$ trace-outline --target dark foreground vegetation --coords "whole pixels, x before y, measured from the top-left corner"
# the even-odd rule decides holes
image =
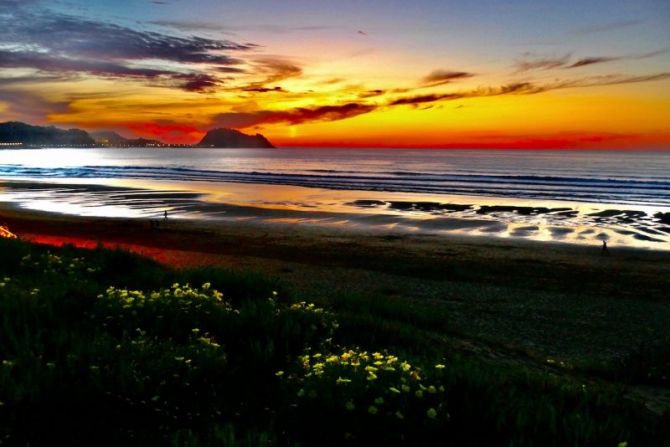
[[[126,252],[103,250],[56,249],[12,240],[0,240],[0,445],[143,445],[171,445],[180,446],[393,444],[541,446],[670,446],[667,415],[654,413],[627,396],[629,383],[642,377],[666,380],[659,367],[667,361],[643,353],[630,364],[588,375],[482,357],[450,348],[449,337],[437,339],[424,329],[443,325],[443,320],[426,308],[405,309],[394,300],[359,301],[313,304],[292,301],[280,284],[253,274],[242,274],[213,269],[175,271]]]

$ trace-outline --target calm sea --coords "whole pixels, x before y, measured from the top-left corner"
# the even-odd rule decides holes
[[[51,178],[132,179],[181,181],[233,182],[288,185],[336,189],[520,198],[543,200],[563,200],[600,203],[670,206],[670,152],[573,151],[423,150],[362,150],[294,149],[261,150],[245,149],[44,149],[40,150],[0,150],[0,178],[8,179],[17,178],[43,180]]]
[[[670,152],[446,150],[220,149],[127,149],[53,149],[0,151],[0,200],[30,209],[84,215],[135,217],[160,216],[166,208],[173,217],[208,219],[255,218],[285,222],[334,223],[355,226],[370,225],[389,230],[425,231],[591,243],[606,239],[612,243],[670,250]]]

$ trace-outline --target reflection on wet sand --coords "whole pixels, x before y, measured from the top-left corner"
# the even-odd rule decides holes
[[[1,198],[22,208],[70,215],[157,219],[167,210],[170,216],[179,219],[255,221],[278,225],[316,225],[404,232],[444,233],[468,236],[483,235],[546,241],[589,243],[605,240],[611,244],[670,250],[670,210],[635,207],[620,208],[615,206],[562,202],[533,202],[498,198],[355,191],[337,191],[289,186],[192,183],[180,184],[155,182],[142,184],[113,181],[106,185],[79,183],[4,182]]]

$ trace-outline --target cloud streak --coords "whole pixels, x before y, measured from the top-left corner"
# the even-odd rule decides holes
[[[622,60],[639,60],[654,57],[665,53],[670,52],[670,49],[665,48],[660,50],[625,56],[593,56],[580,58],[575,61],[571,61],[572,57],[570,53],[558,56],[538,56],[527,52],[522,59],[515,62],[514,67],[520,72],[535,70],[564,69],[570,69]]]
[[[466,72],[460,71],[438,70],[434,70],[422,79],[421,82],[424,86],[437,86],[446,84],[458,80],[469,78],[474,76],[474,74]]]
[[[582,58],[569,65],[568,65],[563,68],[576,68],[585,66],[590,65],[604,63],[622,59],[619,57],[585,57],[587,58]]]
[[[244,71],[239,66],[245,61],[234,54],[239,54],[255,49],[256,45],[194,36],[183,37],[150,31],[132,29],[119,25],[60,14],[32,13],[21,7],[0,7],[0,27],[3,31],[0,35],[0,68],[27,68],[50,73],[83,73],[96,76],[145,80],[157,85],[176,87],[188,91],[203,92],[214,88],[220,83],[215,73],[238,73]],[[159,60],[169,62],[159,69],[142,67],[142,62]]]
[[[264,77],[262,80],[250,83],[234,90],[245,92],[267,93],[268,92],[287,92],[280,86],[271,86],[268,84],[273,84],[287,79],[299,77],[303,74],[302,68],[293,62],[285,59],[268,57],[268,58],[257,59],[254,64],[254,72]]]
[[[136,68],[113,62],[55,57],[47,53],[35,52],[6,51],[0,50],[0,68],[29,68],[53,74],[51,80],[59,80],[70,79],[72,74],[84,73],[96,76],[110,78],[119,78],[140,79],[153,82],[157,85],[174,86],[187,91],[200,92],[207,91],[215,87],[220,82],[214,77],[205,73],[180,72],[147,68]],[[35,79],[42,80],[44,75],[36,75]]]
[[[354,102],[340,105],[330,105],[311,107],[302,107],[285,110],[271,111],[267,110],[263,110],[252,112],[233,112],[220,114],[214,119],[212,124],[216,127],[225,127],[238,129],[267,124],[276,124],[280,123],[294,125],[317,121],[335,121],[350,118],[371,112],[378,107],[375,105]]]
[[[636,83],[656,81],[670,79],[670,72],[663,72],[654,74],[635,76],[611,75],[589,77],[570,80],[557,81],[549,83],[518,82],[495,87],[484,87],[468,91],[438,94],[420,95],[397,98],[388,103],[387,106],[415,105],[468,98],[476,98],[509,95],[531,95],[559,89],[593,87]]]
[[[529,53],[525,53],[522,58],[514,63],[514,67],[520,72],[534,70],[545,70],[565,67],[569,62],[571,57],[571,53],[555,56],[539,56]]]

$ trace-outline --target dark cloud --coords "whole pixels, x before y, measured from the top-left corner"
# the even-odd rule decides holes
[[[578,60],[571,64],[566,66],[565,68],[576,68],[589,65],[604,63],[621,59],[620,57],[587,57]]]
[[[670,51],[668,48],[654,51],[624,56],[596,56],[584,57],[572,62],[570,53],[562,56],[539,56],[528,53],[524,54],[523,58],[515,63],[518,72],[540,69],[569,69],[621,60],[636,60],[650,58]]]
[[[274,86],[276,87],[246,87],[242,89],[242,91],[247,92],[267,93],[268,92],[287,92],[283,88],[279,86]]]
[[[512,94],[534,94],[544,91],[542,88],[528,82],[519,82],[496,87],[485,87],[470,91],[452,93],[421,95],[401,98],[391,101],[388,105],[392,106],[403,105],[415,105],[439,101],[478,97],[484,97],[505,95]]]
[[[220,73],[234,74],[245,73],[247,71],[243,69],[238,67],[228,66],[221,66],[219,67],[215,67],[215,70]]]
[[[261,81],[253,82],[237,89],[244,92],[259,92],[261,93],[273,91],[284,91],[282,87],[278,86],[268,86],[268,84],[273,84],[291,78],[302,76],[302,69],[296,64],[288,60],[279,58],[261,58],[254,61],[254,72],[265,77]]]
[[[135,30],[119,25],[72,16],[52,13],[35,13],[21,7],[8,8],[6,3],[0,6],[0,44],[4,47],[0,55],[0,68],[30,68],[44,72],[55,73],[61,72],[70,74],[77,72],[106,77],[134,78],[148,80],[153,84],[173,86],[189,91],[203,92],[213,89],[218,83],[216,76],[211,73],[211,65],[216,65],[215,72],[236,73],[244,72],[239,66],[244,60],[232,55],[256,48],[253,44],[240,44],[228,40],[212,39],[194,36],[184,37],[143,30]],[[177,68],[150,68],[138,67],[138,62],[157,59],[172,62],[172,67],[185,63],[189,67]]]
[[[265,74],[265,79],[260,83],[265,84],[282,81],[286,79],[298,77],[302,75],[302,69],[296,64],[288,60],[277,58],[264,58],[256,60],[256,70],[258,73]]]
[[[439,101],[444,100],[449,100],[460,99],[466,97],[460,93],[447,93],[445,94],[438,94],[420,95],[408,97],[405,97],[393,100],[388,105],[392,106],[405,105],[414,105]]]
[[[156,21],[150,21],[145,23],[159,26],[173,28],[182,31],[201,31],[203,30],[225,32],[223,31],[227,28],[221,24],[205,21],[193,20],[158,20]],[[227,32],[225,34],[231,34],[233,33]]]
[[[52,80],[57,79],[63,80],[69,78],[72,73],[85,73],[102,77],[150,80],[158,84],[174,86],[189,91],[200,92],[210,90],[218,84],[217,79],[207,74],[199,73],[186,73],[148,68],[141,68],[129,67],[123,64],[113,62],[55,57],[47,53],[29,51],[25,52],[0,50],[0,68],[19,68],[26,67],[52,74]],[[35,79],[42,79],[43,75],[37,75]]]
[[[4,42],[38,46],[52,53],[72,57],[114,60],[160,59],[182,63],[229,65],[240,63],[242,61],[221,52],[241,51],[255,48],[250,44],[240,44],[225,40],[217,40],[199,37],[180,37],[154,32],[133,30],[119,25],[63,15],[31,15],[2,19],[4,31],[1,38]]]
[[[320,106],[309,108],[297,108],[279,111],[232,112],[219,114],[214,120],[213,125],[217,127],[244,128],[257,125],[283,123],[294,125],[301,124],[306,122],[323,121],[335,121],[353,117],[371,112],[378,107],[373,105],[358,103],[348,103],[341,105],[334,105]]]
[[[646,82],[670,79],[670,71],[648,75],[633,76],[615,75],[596,76],[578,79],[557,81],[550,83],[539,84],[528,82],[513,83],[495,87],[485,87],[469,91],[439,94],[421,95],[400,98],[390,101],[387,106],[414,105],[467,98],[487,97],[507,95],[531,95],[559,89],[592,87],[623,84]]]
[[[514,65],[518,72],[533,70],[544,70],[563,67],[567,65],[571,57],[570,53],[558,56],[538,56],[530,53],[526,53],[521,60],[516,61]]]
[[[174,74],[169,77],[172,79],[183,81],[179,85],[180,88],[187,91],[200,92],[213,91],[219,83],[218,79],[207,74],[203,73],[189,73],[185,74]]]
[[[374,90],[369,90],[359,93],[358,97],[361,98],[367,98],[376,97],[384,94],[386,90],[378,89],[372,89]]]
[[[422,84],[428,86],[436,86],[445,84],[457,80],[473,77],[475,75],[467,72],[457,71],[439,70],[435,70],[426,76],[421,80]]]
[[[596,76],[574,80],[569,80],[546,85],[546,89],[549,90],[567,88],[573,88],[592,87],[625,84],[647,82],[670,79],[670,72],[663,72],[654,74],[634,76],[616,75],[610,75]]]
[[[47,53],[26,51],[28,52],[0,50],[0,67],[5,68],[12,68],[27,67],[48,72],[84,72],[97,75],[108,76],[123,76],[134,77],[153,78],[172,73],[168,71],[144,68],[131,68],[124,65],[111,62],[55,57]]]

